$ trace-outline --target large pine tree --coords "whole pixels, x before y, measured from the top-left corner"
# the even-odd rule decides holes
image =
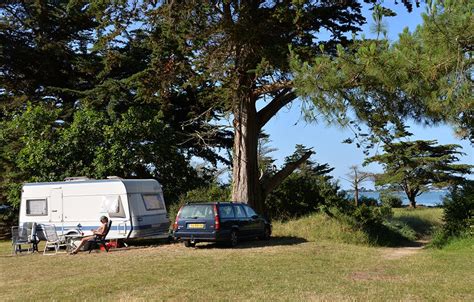
[[[225,113],[230,113],[233,119],[234,138],[233,151],[232,199],[248,203],[262,212],[265,197],[286,177],[312,154],[310,150],[295,159],[273,175],[259,175],[257,159],[257,149],[259,133],[271,118],[282,108],[294,101],[297,97],[293,87],[293,78],[289,64],[290,50],[305,58],[315,55],[321,43],[329,50],[334,50],[336,44],[348,45],[348,35],[359,30],[359,26],[365,22],[361,12],[361,4],[357,1],[269,1],[247,0],[245,1],[173,1],[160,6],[149,14],[151,23],[154,27],[156,45],[163,45],[160,38],[173,36],[182,54],[181,57],[169,52],[167,65],[171,71],[189,65],[195,73],[182,84],[192,87],[207,88],[201,91],[203,100],[211,100],[215,106],[220,106]],[[258,101],[266,102],[262,109],[257,110]]]

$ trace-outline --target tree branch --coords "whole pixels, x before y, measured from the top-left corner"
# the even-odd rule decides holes
[[[296,169],[308,159],[315,152],[311,151],[307,151],[301,158],[296,161],[290,162],[286,164],[284,168],[283,168],[272,177],[264,178],[261,179],[261,183],[262,189],[265,195],[266,196]]]
[[[257,126],[259,130],[282,108],[286,105],[293,101],[297,97],[295,92],[290,90],[289,88],[285,88],[266,106],[257,113],[257,119],[258,123]]]
[[[294,82],[290,81],[279,81],[269,84],[256,87],[253,92],[253,96],[258,98],[259,97],[264,94],[271,93],[279,91],[283,89],[291,89]]]
[[[228,2],[224,2],[223,5],[223,15],[224,23],[228,26],[232,25],[233,23],[231,9],[231,5],[230,1]]]

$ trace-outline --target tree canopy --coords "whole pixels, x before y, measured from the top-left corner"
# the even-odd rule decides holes
[[[365,163],[376,162],[381,163],[384,169],[384,174],[379,174],[375,177],[376,185],[382,186],[386,185],[395,190],[402,189],[406,194],[410,202],[410,207],[416,207],[416,197],[431,188],[444,188],[461,182],[465,179],[461,175],[470,173],[473,166],[465,164],[454,164],[459,160],[458,156],[464,154],[458,150],[461,146],[452,144],[446,145],[438,145],[436,140],[427,141],[423,140],[418,140],[414,141],[408,141],[392,142],[383,146],[385,153],[368,158]]]
[[[403,131],[403,123],[409,118],[426,123],[445,121],[455,126],[462,137],[472,139],[473,128],[474,104],[472,91],[473,73],[472,47],[473,43],[473,1],[428,1],[428,12],[423,15],[423,23],[412,33],[406,29],[393,44],[385,39],[378,40],[366,39],[357,40],[350,48],[338,47],[336,56],[323,48],[321,54],[311,61],[306,61],[295,55],[293,67],[295,71],[295,82],[300,95],[312,101],[318,109],[331,120],[346,124],[354,120],[365,121],[374,133],[371,143],[382,137],[386,142]]]
[[[158,6],[150,15],[150,21],[155,31],[156,43],[161,44],[161,35],[173,36],[183,56],[179,57],[170,54],[168,62],[172,71],[188,64],[197,72],[187,79],[186,85],[203,88],[202,97],[223,108],[224,112],[233,118],[234,137],[233,152],[232,199],[249,203],[259,211],[263,211],[265,197],[295,169],[310,157],[313,152],[309,150],[274,174],[259,175],[257,150],[259,133],[271,118],[282,108],[296,99],[292,72],[289,59],[290,49],[304,59],[308,59],[315,55],[319,49],[319,44],[324,44],[327,50],[334,51],[337,44],[348,45],[350,41],[350,34],[358,31],[365,20],[361,11],[361,1],[273,1],[249,0],[247,1],[223,1],[171,2]],[[257,111],[257,102],[262,102],[263,108]]]
[[[197,185],[197,172],[189,163],[193,156],[201,157],[210,162],[228,161],[213,148],[229,148],[231,141],[231,132],[209,123],[216,116],[206,102],[202,102],[197,87],[177,88],[186,76],[182,72],[171,75],[157,65],[169,49],[177,56],[179,52],[170,39],[163,38],[161,48],[152,43],[151,32],[136,27],[137,19],[145,17],[138,12],[138,7],[127,1],[35,1],[9,1],[0,4],[0,149],[0,199],[15,204],[18,200],[19,188],[23,182],[61,180],[65,177],[82,175],[101,178],[110,175],[126,177],[155,177],[163,183],[168,201],[176,200],[177,196]],[[200,136],[195,133],[212,132],[213,138],[199,145]],[[153,73],[162,75],[159,79],[143,76]]]

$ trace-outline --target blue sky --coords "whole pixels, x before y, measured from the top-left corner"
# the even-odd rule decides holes
[[[265,132],[270,135],[271,142],[270,146],[279,149],[269,155],[277,159],[277,166],[281,165],[285,157],[292,154],[296,144],[302,144],[313,149],[316,153],[311,159],[321,163],[327,163],[336,169],[332,173],[335,179],[339,179],[343,188],[348,189],[350,184],[341,178],[348,172],[351,165],[361,165],[365,158],[363,152],[354,145],[340,143],[345,139],[352,136],[350,131],[342,129],[336,126],[328,126],[322,121],[317,124],[308,124],[302,119],[300,101],[295,101],[291,107],[283,108],[264,128]],[[462,151],[467,154],[460,159],[462,163],[474,164],[474,150],[467,140],[460,140],[455,137],[452,127],[445,125],[434,127],[426,127],[410,123],[409,131],[413,133],[412,140],[421,139],[436,139],[439,144],[458,144],[462,146]],[[392,1],[386,1],[387,6],[397,12],[397,16],[386,19],[389,39],[393,41],[397,39],[398,35],[407,26],[411,31],[415,29],[417,25],[422,23],[421,13],[425,11],[424,3],[420,8],[414,7],[413,13],[408,13],[402,5],[394,5]],[[374,36],[370,33],[370,26],[373,22],[368,7],[364,7],[364,13],[368,22],[363,28],[363,33],[368,37]],[[372,164],[362,169],[372,172],[381,172],[382,168],[376,164]],[[372,188],[374,184],[366,183],[365,187]],[[378,150],[373,150],[373,154]]]

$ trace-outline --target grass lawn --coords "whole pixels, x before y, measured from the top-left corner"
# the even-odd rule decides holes
[[[0,300],[167,300],[178,301],[233,300],[266,301],[270,300],[287,301],[352,300],[366,301],[407,300],[474,301],[474,239],[460,240],[442,250],[426,249],[407,254],[396,254],[400,249],[373,247],[357,244],[347,244],[338,239],[345,237],[316,230],[306,229],[299,234],[287,224],[277,223],[274,227],[274,238],[267,242],[253,241],[241,243],[236,249],[221,248],[211,244],[198,244],[196,248],[189,249],[180,244],[174,244],[88,254],[44,256],[38,255],[10,256],[10,242],[0,242]],[[315,220],[319,228],[333,229],[333,222],[320,215],[314,215],[305,219]],[[298,223],[290,222],[294,227],[298,227]]]

